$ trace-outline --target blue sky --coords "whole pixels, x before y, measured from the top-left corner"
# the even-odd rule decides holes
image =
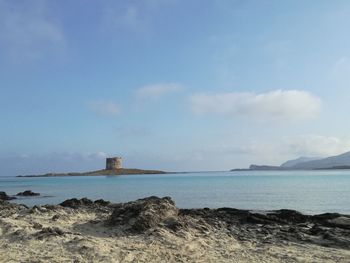
[[[348,115],[350,111],[350,34],[350,1],[258,1],[204,0],[72,1],[0,1],[0,175],[7,175],[52,172],[80,171],[102,168],[106,156],[122,155],[126,167],[162,169],[172,171],[195,170],[221,170],[247,166],[252,163],[280,164],[284,160],[301,156],[327,156],[350,150],[350,141]]]

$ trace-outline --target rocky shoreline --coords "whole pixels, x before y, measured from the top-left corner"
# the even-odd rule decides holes
[[[159,198],[154,196],[126,203],[111,203],[105,200],[69,199],[58,205],[35,206],[31,208],[5,201],[0,201],[0,262],[7,262],[96,262],[350,262],[350,216],[333,213],[317,215],[305,215],[293,210],[283,210],[259,212],[230,208],[208,209],[178,209],[170,197]]]

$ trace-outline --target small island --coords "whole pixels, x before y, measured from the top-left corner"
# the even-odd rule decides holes
[[[64,173],[49,173],[38,175],[19,175],[16,177],[46,177],[67,176],[95,176],[116,175],[120,175],[153,174],[165,174],[166,172],[158,170],[147,170],[131,168],[123,168],[122,165],[122,158],[120,157],[112,157],[110,158],[106,158],[106,168],[101,170],[91,171],[79,173],[78,172]]]

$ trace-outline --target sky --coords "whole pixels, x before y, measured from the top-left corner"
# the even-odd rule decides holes
[[[251,163],[277,165],[287,160],[303,156],[328,156],[350,151],[350,87],[350,2],[346,0],[285,0],[246,0],[142,0],[88,1],[0,0],[0,176],[54,172],[84,171],[104,168],[106,156],[122,156],[124,167],[178,171],[223,170],[248,167]]]

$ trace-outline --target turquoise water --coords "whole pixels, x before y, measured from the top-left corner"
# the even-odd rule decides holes
[[[263,171],[250,171],[246,172],[214,172],[160,175],[101,176],[33,178],[0,177],[0,191],[5,191],[9,194],[14,194],[28,189],[41,193],[42,197],[23,198],[15,201],[31,206],[35,204],[56,204],[70,198],[75,198],[87,197],[91,199],[97,199],[101,198],[115,202],[125,202],[152,195],[163,196],[171,196],[179,207],[186,208],[193,208],[208,207],[212,208],[223,207],[231,207],[244,209],[268,210],[285,208],[294,209],[311,214],[327,212],[337,212],[350,214],[350,171]]]

